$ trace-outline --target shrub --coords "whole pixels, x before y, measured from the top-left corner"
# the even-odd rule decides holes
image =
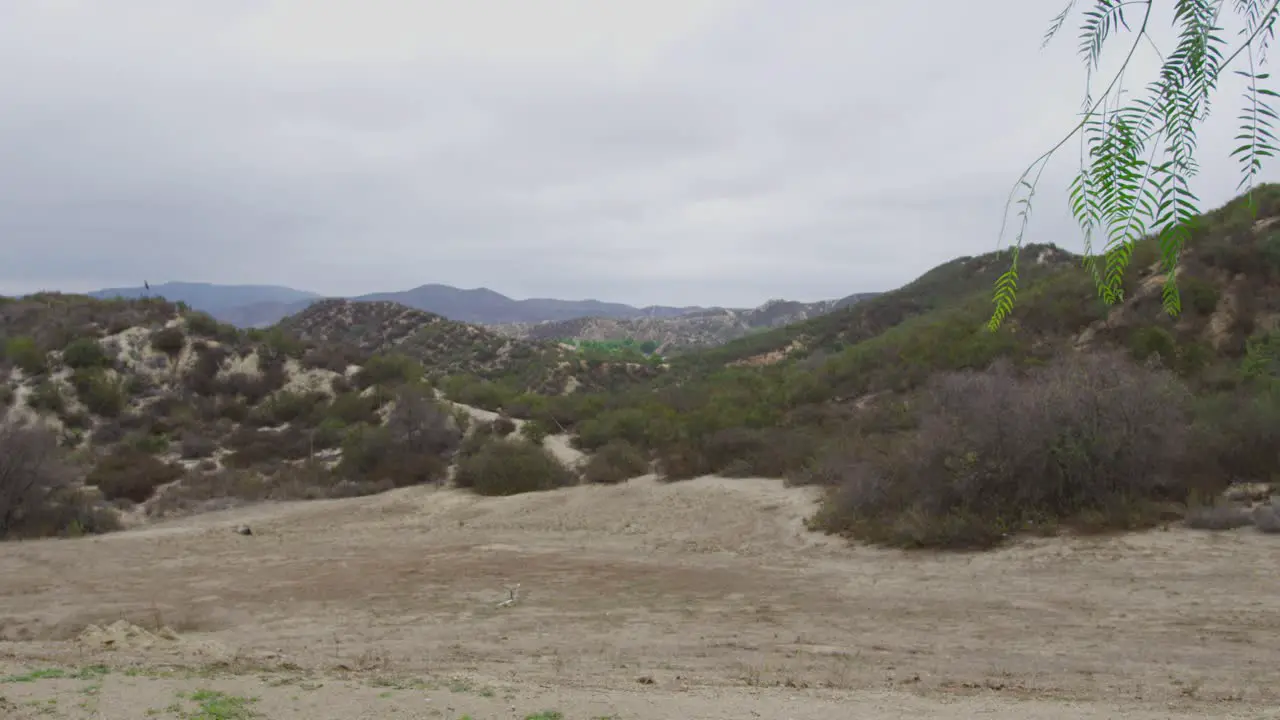
[[[331,418],[335,418],[347,425],[353,425],[361,422],[375,424],[379,421],[377,399],[372,396],[363,396],[355,392],[346,392],[336,396],[325,411],[326,415]]]
[[[1199,403],[1195,428],[1196,445],[1207,457],[1207,469],[1228,479],[1240,479],[1258,482],[1268,482],[1280,475],[1280,388],[1257,388],[1245,387],[1233,393],[1209,397]]]
[[[48,371],[48,363],[46,354],[37,344],[33,338],[27,337],[13,337],[6,341],[5,348],[5,357],[20,369],[28,376],[38,376]]]
[[[150,344],[153,349],[166,355],[172,359],[177,357],[185,346],[186,338],[185,334],[180,326],[165,327],[151,335]]]
[[[217,448],[216,442],[202,435],[186,434],[182,439],[180,446],[180,452],[183,459],[194,459],[207,458],[213,455]]]
[[[66,412],[66,400],[57,384],[48,380],[44,380],[34,387],[28,397],[28,403],[31,408],[38,411],[60,414]]]
[[[458,464],[454,482],[460,487],[469,488],[481,495],[502,496],[553,489],[575,484],[575,475],[545,449],[523,440],[503,440],[490,437],[474,454],[462,459]]]
[[[396,385],[419,380],[423,377],[424,371],[422,365],[411,358],[401,355],[374,355],[367,360],[361,370],[357,372],[354,379],[358,387],[365,388],[375,385]]]
[[[87,338],[81,338],[72,342],[63,349],[62,358],[64,364],[75,370],[105,367],[110,364],[110,359],[100,343],[93,339]]]
[[[221,330],[220,324],[214,317],[207,313],[203,312],[191,312],[185,316],[185,322],[188,332],[195,336],[199,336],[209,338],[215,338],[219,337]]]
[[[901,546],[982,547],[996,544],[1012,532],[1087,518],[1092,526],[1134,527],[1149,519],[1141,512],[1151,500],[1183,500],[1193,491],[1215,492],[1220,488],[1195,488],[1184,480],[1198,474],[1178,469],[1188,462],[1189,393],[1168,372],[1145,369],[1113,353],[1093,355],[1072,354],[1018,378],[1004,365],[982,373],[967,372],[939,377],[929,388],[920,428],[885,453],[835,451],[818,460],[811,472],[838,482],[817,520],[827,530]]]
[[[357,426],[343,444],[343,458],[338,470],[345,476],[366,481],[388,481],[397,487],[444,480],[447,469],[447,460],[459,447],[461,433],[455,425],[449,412],[422,390],[406,387],[398,393],[385,427]]]
[[[1134,330],[1130,338],[1130,347],[1133,357],[1139,361],[1143,361],[1154,355],[1159,355],[1166,363],[1171,362],[1176,358],[1176,343],[1172,334],[1166,329],[1156,326],[1145,326]]]
[[[12,534],[34,513],[44,506],[55,493],[69,485],[73,478],[55,434],[43,427],[22,425],[6,420],[0,427],[0,537],[6,537]]]
[[[542,445],[546,437],[550,434],[545,423],[540,420],[534,419],[525,421],[520,427],[520,434],[527,440],[533,444],[538,445]]]
[[[120,448],[99,460],[85,479],[86,484],[97,487],[108,501],[123,498],[140,503],[150,499],[158,487],[180,478],[184,472],[180,466],[163,462],[144,452],[129,448]]]
[[[614,440],[599,448],[588,460],[583,468],[583,478],[587,483],[613,484],[646,474],[649,470],[649,463],[644,454],[625,440]]]
[[[79,398],[90,412],[103,417],[115,417],[124,409],[127,400],[123,382],[111,378],[102,370],[98,368],[76,370],[73,374],[71,380]]]
[[[492,427],[493,433],[499,437],[505,437],[516,431],[516,423],[509,417],[504,415],[500,415],[493,420]]]

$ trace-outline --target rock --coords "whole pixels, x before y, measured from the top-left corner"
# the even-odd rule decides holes
[[[1269,484],[1263,483],[1246,483],[1232,484],[1223,494],[1223,499],[1229,502],[1250,503],[1268,501],[1272,492]]]
[[[243,525],[239,525],[235,528],[235,532],[241,535],[248,536],[253,535],[251,528],[247,525],[241,524]]]

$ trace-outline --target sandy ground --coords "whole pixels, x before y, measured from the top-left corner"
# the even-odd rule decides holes
[[[910,554],[849,546],[802,529],[815,497],[775,481],[708,478],[668,485],[643,477],[617,487],[585,487],[509,498],[481,499],[448,489],[412,488],[360,499],[265,505],[184,519],[103,537],[0,544],[0,717],[7,718],[475,718],[604,718],[1047,718],[1280,718],[1280,576],[1275,565],[1278,538],[1247,530],[1213,535],[1175,529],[1114,538],[1030,540],[996,552],[967,555]],[[252,537],[231,531],[241,521],[253,527]],[[497,607],[517,582],[516,603]]]

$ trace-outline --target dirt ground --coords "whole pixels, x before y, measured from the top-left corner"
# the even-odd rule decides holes
[[[0,717],[9,718],[462,718],[847,718],[1280,718],[1280,576],[1275,563],[1278,539],[1248,530],[1211,534],[1176,529],[1110,538],[1030,540],[983,554],[913,554],[850,546],[803,530],[815,495],[774,481],[708,478],[667,485],[644,477],[616,487],[590,487],[496,499],[422,487],[360,499],[265,505],[189,518],[102,537],[0,544]],[[252,526],[251,537],[232,531],[239,522]],[[515,602],[499,608],[516,584]]]

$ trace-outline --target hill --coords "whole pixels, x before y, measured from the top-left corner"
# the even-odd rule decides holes
[[[241,331],[163,300],[100,300],[83,296],[42,294],[0,303],[0,521],[0,536],[92,532],[114,528],[121,521],[222,506],[239,501],[360,495],[406,484],[442,480],[462,438],[460,421],[436,400],[420,365],[336,342],[314,343],[280,331]]]
[[[1018,308],[1000,332],[988,332],[993,280],[1008,267],[1008,258],[997,253],[948,261],[904,287],[834,312],[675,358],[653,385],[623,392],[494,398],[514,413],[572,429],[588,452],[619,441],[651,456],[670,479],[710,473],[790,477],[832,488],[820,527],[869,539],[908,545],[979,545],[997,542],[1015,530],[1066,521],[1078,526],[1138,526],[1171,511],[1162,501],[1182,503],[1177,513],[1189,513],[1196,502],[1209,502],[1231,482],[1280,480],[1280,188],[1269,184],[1255,189],[1256,215],[1241,197],[1201,218],[1177,273],[1185,310],[1174,320],[1161,310],[1162,272],[1154,239],[1137,244],[1123,304],[1104,306],[1078,257],[1049,245],[1024,250]]]
[[[467,375],[516,391],[556,395],[581,389],[611,389],[655,376],[661,369],[654,360],[638,356],[595,356],[555,343],[512,338],[475,325],[452,321],[443,316],[384,301],[329,300],[316,302],[302,312],[284,319],[277,327],[286,332],[315,343],[357,347],[365,353],[397,354],[414,359],[425,367],[429,378],[441,381],[449,375]]]
[[[637,343],[653,343],[662,354],[671,355],[697,348],[717,346],[762,330],[793,324],[847,307],[876,295],[876,293],[860,293],[839,300],[810,303],[782,300],[772,300],[756,308],[746,309],[730,309],[718,308],[694,310],[677,316],[630,318],[586,317],[556,322],[503,324],[492,326],[495,331],[525,339],[560,341],[633,341]]]

